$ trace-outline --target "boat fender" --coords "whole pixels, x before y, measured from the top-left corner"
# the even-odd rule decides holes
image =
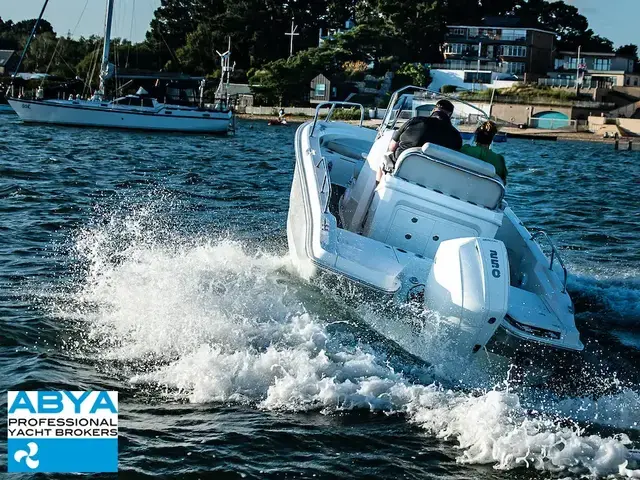
[[[438,335],[442,334],[455,350],[457,355],[467,358],[484,347],[494,334],[507,312],[510,276],[507,252],[504,244],[500,241],[488,238],[471,237],[443,241],[437,251],[425,287],[425,304],[429,309],[437,311],[443,321]]]

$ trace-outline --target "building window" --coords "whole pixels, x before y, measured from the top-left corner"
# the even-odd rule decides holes
[[[504,45],[501,49],[501,53],[503,56],[518,57],[526,57],[527,53],[527,49],[525,46],[511,45]]]
[[[326,89],[326,85],[321,83],[317,83],[315,87],[315,96],[323,98],[325,95]]]
[[[455,36],[466,36],[466,29],[464,28],[450,28],[449,30],[449,34]]]
[[[464,44],[452,43],[448,44],[446,44],[445,49],[445,53],[450,54],[460,54],[464,53],[468,46]]]
[[[577,57],[573,57],[567,60],[569,61],[565,63],[565,68],[570,69],[576,70],[578,65],[578,59]],[[581,62],[585,60],[581,59]]]
[[[594,70],[605,71],[607,71],[611,69],[611,59],[607,58],[596,58],[594,59],[593,68]]]
[[[484,83],[486,84],[491,83],[491,72],[464,72],[464,83]]]
[[[526,30],[514,29],[503,29],[500,37],[502,40],[513,41],[521,41],[526,40]]]
[[[518,74],[524,74],[525,72],[525,63],[521,62],[503,62],[503,66],[504,70],[505,73]]]
[[[478,34],[482,37],[486,37],[492,39],[498,39],[499,37],[498,30],[494,29],[480,29]]]

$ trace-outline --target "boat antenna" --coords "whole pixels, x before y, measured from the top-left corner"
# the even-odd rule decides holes
[[[104,38],[103,53],[100,74],[100,84],[98,93],[98,97],[101,98],[105,93],[105,83],[109,76],[109,54],[110,42],[111,28],[113,13],[113,8],[114,0],[107,0],[105,23]]]
[[[22,54],[16,67],[12,79],[16,76],[22,63],[27,51],[34,36],[38,26],[42,18],[49,0],[45,0],[39,16],[36,21],[32,29],[31,33],[25,46],[23,50]]]
[[[290,36],[290,50],[289,57],[290,59],[293,55],[293,46],[294,38],[295,36],[299,36],[300,34],[296,32],[298,27],[295,23],[295,19],[293,18],[292,17],[291,27],[291,31],[287,33],[283,34],[286,36]]]

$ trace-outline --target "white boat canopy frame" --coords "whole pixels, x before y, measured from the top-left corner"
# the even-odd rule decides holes
[[[378,129],[378,138],[382,137],[387,130],[394,129],[401,112],[408,98],[413,96],[412,92],[423,92],[439,100],[447,99],[454,103],[459,103],[463,104],[467,107],[478,112],[478,116],[488,120],[490,119],[489,115],[481,109],[472,104],[451,95],[445,94],[423,87],[413,85],[409,85],[402,88],[393,93],[387,108],[385,115],[381,124]],[[399,104],[400,100],[403,103]]]

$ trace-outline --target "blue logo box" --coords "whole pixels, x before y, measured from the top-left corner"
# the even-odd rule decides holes
[[[7,424],[8,442],[8,472],[94,473],[101,472],[118,472],[118,392],[98,391],[9,391],[8,396]]]

